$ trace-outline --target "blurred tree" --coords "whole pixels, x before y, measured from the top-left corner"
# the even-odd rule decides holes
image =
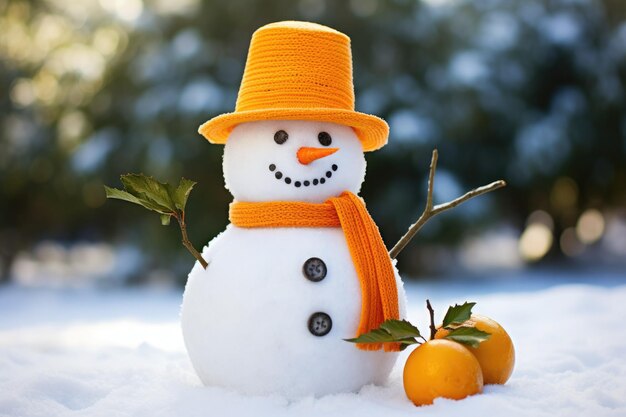
[[[170,182],[184,176],[200,182],[188,206],[191,241],[205,242],[225,228],[230,197],[223,187],[220,146],[211,146],[196,135],[197,126],[214,115],[233,110],[251,32],[267,22],[289,19],[313,20],[336,28],[352,36],[358,109],[385,117],[392,127],[389,146],[368,156],[369,169],[363,192],[389,246],[394,243],[422,209],[430,150],[437,146],[441,152],[438,193],[441,200],[503,176],[511,186],[506,190],[449,215],[424,230],[423,240],[447,243],[456,241],[467,231],[505,218],[520,227],[532,210],[544,209],[556,220],[556,233],[572,225],[585,207],[624,206],[626,105],[623,97],[626,83],[626,6],[620,1],[523,0],[459,1],[361,0],[334,2],[321,0],[273,1],[126,0],[122,1],[0,0],[0,92],[0,201],[0,250],[5,277],[15,255],[43,238],[62,241],[105,240],[118,244],[133,242],[149,255],[147,267],[167,267],[183,276],[191,261],[179,246],[176,230],[163,230],[156,219],[125,205],[105,202],[102,184],[117,185],[119,174],[140,171]],[[408,272],[419,273],[426,265],[416,244],[400,256]]]

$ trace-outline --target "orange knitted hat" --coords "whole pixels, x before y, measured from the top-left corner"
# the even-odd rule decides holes
[[[237,100],[235,112],[220,115],[200,125],[199,132],[212,143],[224,144],[233,128],[239,123],[264,120],[304,120],[332,122],[352,127],[362,142],[364,151],[373,151],[385,145],[389,129],[387,123],[378,117],[354,111],[354,92],[352,74],[352,61],[349,37],[329,27],[309,22],[286,21],[269,24],[258,29],[252,37],[244,73]]]

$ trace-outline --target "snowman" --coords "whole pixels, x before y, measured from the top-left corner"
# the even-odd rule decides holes
[[[393,345],[357,345],[344,341],[376,328],[385,320],[405,317],[405,296],[401,281],[377,229],[358,194],[366,172],[364,152],[376,150],[386,143],[389,128],[382,119],[355,111],[350,40],[345,34],[318,24],[291,21],[269,24],[257,30],[253,35],[235,111],[207,121],[198,131],[211,142],[225,145],[223,163],[225,185],[234,198],[230,208],[230,225],[203,249],[202,257],[209,263],[206,270],[197,262],[188,277],[181,313],[183,335],[190,360],[203,383],[253,395],[279,394],[289,398],[357,391],[366,384],[384,384],[395,362],[398,348]]]

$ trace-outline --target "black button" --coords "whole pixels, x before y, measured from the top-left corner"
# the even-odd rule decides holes
[[[313,257],[304,262],[303,269],[303,273],[306,278],[314,282],[318,282],[322,280],[326,277],[327,272],[327,268],[325,264],[320,258]]]
[[[316,312],[310,316],[308,323],[308,327],[310,332],[314,335],[319,337],[324,336],[330,332],[332,327],[332,322],[331,318],[328,314],[321,312]]]

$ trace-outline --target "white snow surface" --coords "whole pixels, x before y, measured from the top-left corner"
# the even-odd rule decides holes
[[[626,315],[626,285],[620,275],[607,279],[576,279],[577,283],[561,284],[554,280],[522,278],[516,280],[408,283],[409,319],[427,331],[424,298],[430,298],[441,317],[447,305],[467,300],[477,301],[476,312],[492,317],[507,329],[515,343],[517,360],[515,371],[506,386],[486,386],[484,393],[459,401],[439,399],[432,406],[416,408],[405,397],[402,386],[402,365],[409,350],[403,353],[386,384],[382,386],[365,386],[360,392],[289,401],[279,396],[244,396],[224,389],[203,386],[194,372],[185,352],[178,320],[181,292],[172,290],[51,290],[14,287],[0,288],[0,416],[318,416],[322,415],[397,416],[419,415],[424,416],[622,416],[626,415],[626,339],[622,323]],[[245,329],[242,329],[242,344],[245,340]]]

